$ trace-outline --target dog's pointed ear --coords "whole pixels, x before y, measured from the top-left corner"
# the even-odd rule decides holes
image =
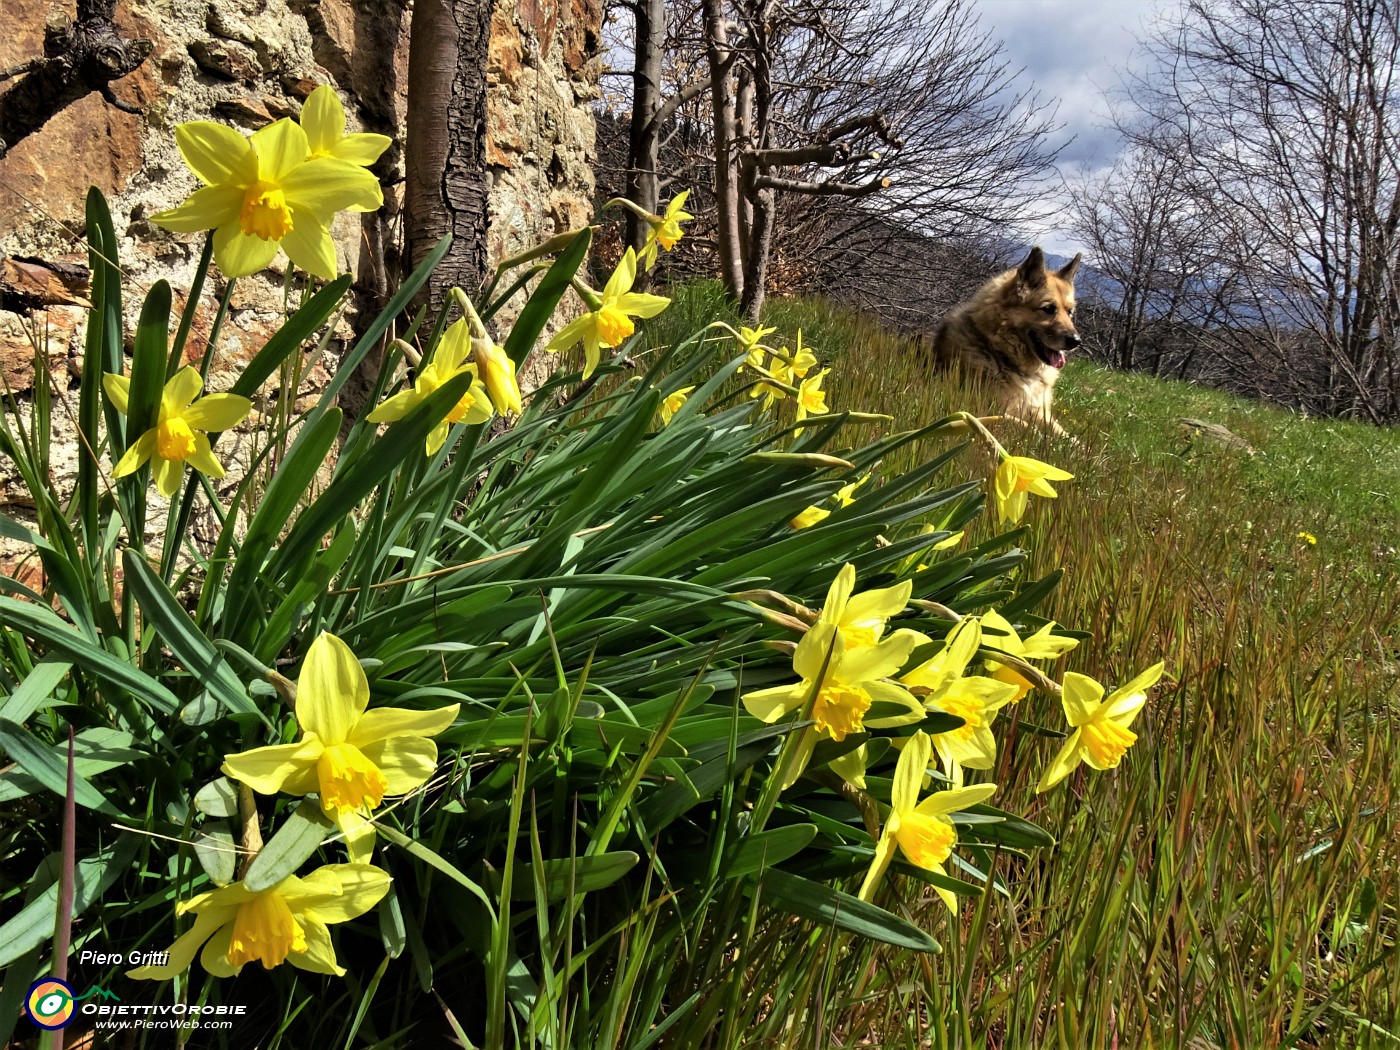
[[[1037,287],[1045,283],[1047,274],[1044,255],[1040,247],[1036,246],[1032,248],[1024,262],[1018,267],[1016,279],[1023,285],[1029,287]]]
[[[1076,254],[1072,260],[1056,272],[1056,276],[1067,282],[1072,282],[1082,259],[1082,252]]]

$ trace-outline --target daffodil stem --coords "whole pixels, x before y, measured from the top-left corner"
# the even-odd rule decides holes
[[[777,607],[781,611],[786,613],[803,621],[808,625],[815,623],[820,614],[818,610],[811,609],[796,602],[781,593],[766,589],[753,589],[734,593],[729,596],[732,600],[751,603],[764,602]]]
[[[990,432],[979,417],[967,412],[958,413],[959,418],[979,434],[989,445],[997,455],[1004,458],[1008,455],[1004,448]]]
[[[977,655],[1007,667],[1019,674],[1036,687],[1057,698],[1062,694],[1061,686],[1029,663],[1017,657],[990,648],[978,648]]]
[[[184,308],[167,364],[166,379],[172,378],[179,369],[184,357],[184,350],[194,319],[212,257],[213,249],[213,230],[207,234],[200,259],[186,299],[186,304]]]

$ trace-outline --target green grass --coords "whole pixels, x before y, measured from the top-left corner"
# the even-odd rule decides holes
[[[1036,552],[1027,579],[1063,566],[1066,578],[1041,612],[1096,635],[1053,671],[1077,670],[1112,685],[1165,658],[1168,674],[1134,727],[1140,737],[1117,771],[1078,775],[1039,799],[1031,777],[1057,746],[1032,730],[1063,721],[1047,698],[1033,694],[995,728],[1002,748],[997,804],[1047,826],[1060,842],[1049,858],[1000,857],[994,866],[1011,891],[961,911],[956,930],[927,888],[911,882],[885,902],[919,917],[948,948],[941,956],[919,957],[854,944],[836,966],[840,986],[784,1028],[758,1026],[750,1044],[924,1047],[1400,1047],[1400,843],[1395,814],[1400,795],[1400,588],[1395,523],[1400,517],[1400,432],[1295,415],[1193,386],[1075,365],[1058,390],[1058,415],[1082,443],[1075,445],[1003,423],[992,425],[1007,446],[1074,471],[1057,502],[1036,501],[1026,544]],[[774,301],[765,319],[788,344],[796,327],[832,367],[830,406],[889,413],[903,430],[976,403],[978,396],[930,375],[913,344],[820,301]],[[648,329],[657,344],[723,312],[714,285],[679,289],[675,306]],[[1180,416],[1223,424],[1255,448],[1253,455],[1189,435]],[[988,519],[972,541],[993,531]]]

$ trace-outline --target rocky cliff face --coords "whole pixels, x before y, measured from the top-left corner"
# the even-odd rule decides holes
[[[355,272],[360,305],[371,310],[393,284],[401,187],[411,3],[404,0],[119,0],[115,21],[126,36],[150,39],[155,49],[138,72],[112,85],[115,95],[141,112],[125,113],[94,93],[71,106],[0,158],[0,255],[84,261],[83,212],[86,187],[96,184],[108,195],[121,248],[129,329],[146,289],[159,278],[170,282],[181,310],[202,248],[202,235],[174,235],[151,224],[148,215],[179,203],[197,184],[174,148],[173,128],[182,121],[214,119],[246,132],[299,111],[302,101],[319,83],[333,84],[344,102],[350,129],[390,134],[397,142],[374,169],[385,187],[386,207],[373,217],[342,213],[333,229],[341,267]],[[589,103],[596,94],[601,0],[497,0],[492,24],[488,100],[492,256],[498,259],[587,220],[592,209],[594,125]],[[267,274],[238,281],[221,336],[210,386],[219,390],[278,326],[283,315],[282,257]],[[0,70],[41,55],[46,21],[74,14],[74,0],[3,0],[5,31],[0,37]],[[34,316],[40,341],[60,392],[71,384],[70,363],[81,353],[84,310],[62,306]],[[11,391],[33,386],[33,338],[13,315],[0,313],[0,365]],[[191,351],[201,349],[225,285],[212,274],[199,307]],[[55,433],[55,473],[70,473],[76,461],[70,434]],[[309,371],[301,396],[314,394],[334,363],[335,348]],[[26,502],[0,462],[0,509]]]

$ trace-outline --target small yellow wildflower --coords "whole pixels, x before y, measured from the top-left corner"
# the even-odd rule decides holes
[[[1298,533],[1298,538],[1302,540],[1309,545],[1316,545],[1318,541],[1315,535],[1305,531],[1303,531]]]
[[[142,966],[125,972],[128,978],[143,980],[170,980],[188,970],[202,944],[201,966],[214,977],[234,977],[244,965],[257,959],[267,970],[286,962],[310,972],[343,976],[346,970],[338,964],[327,925],[347,921],[370,911],[386,894],[392,879],[387,872],[366,863],[324,865],[303,878],[292,875],[267,890],[251,891],[241,881],[198,895],[177,905],[177,914],[193,913],[196,923],[168,948],[166,964]]]
[[[157,425],[132,442],[114,468],[113,478],[121,478],[133,473],[149,460],[159,493],[168,498],[177,492],[185,463],[216,480],[224,476],[224,468],[212,453],[208,433],[225,432],[244,420],[252,409],[250,399],[229,393],[213,394],[198,399],[203,383],[198,369],[186,365],[164,384]],[[103,376],[103,388],[112,403],[122,415],[128,414],[130,378],[109,373]]]
[[[771,349],[762,344],[761,340],[766,336],[776,331],[776,327],[764,327],[760,326],[756,328],[740,327],[737,337],[741,350],[747,354],[747,366],[761,373],[764,360],[764,354]]]

